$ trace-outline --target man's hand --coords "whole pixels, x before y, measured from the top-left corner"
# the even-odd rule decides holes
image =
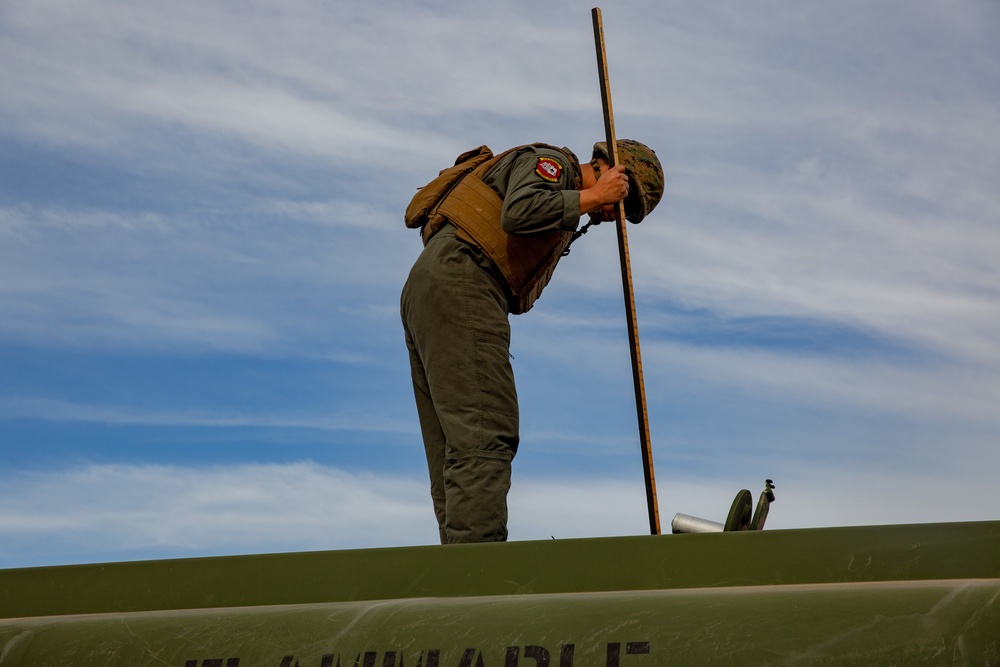
[[[625,198],[629,191],[629,181],[623,165],[618,165],[611,169],[604,165],[600,177],[592,187],[580,191],[580,215],[591,213],[600,210],[602,220],[607,221],[615,219],[615,204]]]

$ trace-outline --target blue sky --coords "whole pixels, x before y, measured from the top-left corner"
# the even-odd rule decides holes
[[[421,242],[401,221],[411,194],[463,151],[484,143],[497,150],[537,140],[569,147],[585,158],[603,130],[589,6],[564,0],[542,3],[133,2],[46,0],[0,4],[0,449],[0,567],[259,552],[430,544],[437,540],[398,313],[398,293]],[[616,3],[602,7],[618,135],[642,140],[659,152],[668,177],[664,202],[629,236],[662,524],[679,512],[722,521],[738,489],[778,485],[768,528],[997,519],[1000,429],[1000,6],[995,1]],[[533,312],[512,320],[512,351],[522,409],[522,446],[515,460],[510,529],[514,540],[645,533],[647,521],[615,234],[606,224],[578,242]]]

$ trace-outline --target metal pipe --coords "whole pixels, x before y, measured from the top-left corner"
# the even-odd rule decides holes
[[[671,523],[672,533],[676,534],[685,533],[699,533],[724,532],[724,524],[680,513],[676,513]]]

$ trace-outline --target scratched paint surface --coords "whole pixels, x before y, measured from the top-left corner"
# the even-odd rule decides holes
[[[0,667],[51,665],[174,665],[178,667],[517,667],[753,664],[764,665],[825,664],[1000,664],[1000,522],[985,522],[604,539],[269,555],[0,571],[0,658]]]
[[[996,664],[1000,659],[1000,579],[741,587],[619,593],[593,593],[437,599],[433,598],[306,605],[44,617],[0,621],[1,665],[173,665],[177,667],[346,667],[398,667],[557,666],[767,664]]]
[[[945,579],[1000,578],[1000,522],[882,526],[692,535],[674,535],[402,548],[244,556],[8,570],[0,570],[0,618],[88,613],[274,605],[432,597],[462,597],[654,590],[718,587]]]

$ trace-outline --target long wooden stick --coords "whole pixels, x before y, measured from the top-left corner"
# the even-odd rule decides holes
[[[661,534],[650,438],[648,414],[644,386],[628,246],[624,202],[620,200],[616,207],[616,217],[624,296],[627,318],[638,421],[650,530],[653,535]],[[615,166],[619,161],[615,135],[614,122],[601,13],[600,8],[593,8],[592,12],[609,161],[609,166]]]

